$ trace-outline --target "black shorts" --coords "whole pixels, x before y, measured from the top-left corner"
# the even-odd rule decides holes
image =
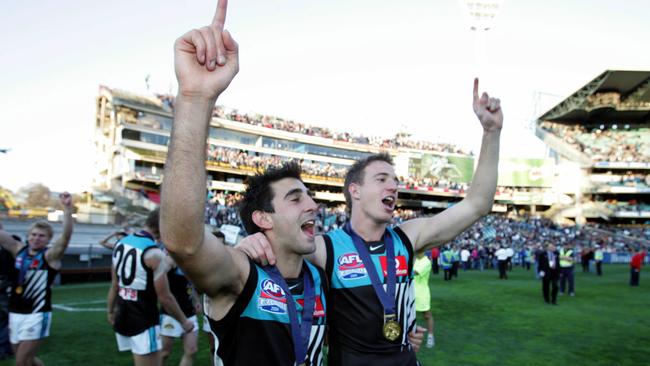
[[[365,366],[369,365],[376,366],[419,366],[415,353],[412,349],[406,349],[401,352],[389,354],[374,354],[362,353],[350,350],[344,350],[340,346],[334,351],[331,347],[328,356],[328,366]]]

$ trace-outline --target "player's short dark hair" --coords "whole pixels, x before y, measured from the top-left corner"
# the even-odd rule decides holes
[[[363,184],[364,171],[367,166],[376,161],[382,161],[394,166],[392,158],[387,152],[382,152],[380,153],[371,155],[354,163],[349,169],[346,175],[343,190],[348,210],[351,210],[352,206],[352,200],[349,191],[350,184]]]
[[[154,237],[158,236],[160,231],[159,228],[159,220],[160,212],[159,208],[157,208],[152,211],[149,214],[146,219],[144,224],[147,228],[151,230]]]
[[[294,178],[301,181],[301,167],[297,162],[291,161],[280,166],[267,168],[265,171],[252,176],[247,179],[247,187],[242,199],[239,204],[239,214],[245,229],[248,234],[253,234],[262,231],[253,221],[252,216],[255,211],[261,211],[271,213],[275,212],[272,203],[274,193],[270,184],[286,178]]]

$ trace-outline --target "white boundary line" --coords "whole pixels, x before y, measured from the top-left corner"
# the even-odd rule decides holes
[[[85,305],[106,303],[106,300],[94,300],[90,301],[80,302],[76,302],[61,304],[54,304],[51,306],[55,309],[70,312],[97,312],[106,311],[106,308],[87,308],[85,307],[81,308],[77,307],[73,307],[73,305]]]
[[[70,312],[97,312],[106,311],[106,308],[76,308],[63,305],[56,304],[52,304],[52,308],[59,310]]]

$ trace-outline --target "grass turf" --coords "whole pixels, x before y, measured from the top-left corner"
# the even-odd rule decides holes
[[[558,298],[558,306],[547,305],[542,301],[541,282],[534,279],[533,274],[516,267],[506,280],[499,280],[496,270],[459,272],[459,278],[445,283],[440,275],[431,275],[432,309],[436,322],[436,346],[432,349],[422,348],[417,357],[423,365],[635,365],[650,364],[650,293],[649,279],[642,278],[640,287],[632,288],[628,285],[630,269],[622,265],[604,266],[604,277],[576,272],[576,297],[563,296]],[[47,365],[129,365],[133,362],[130,353],[118,353],[114,335],[106,320],[105,312],[80,311],[74,312],[55,310],[50,337],[46,340],[38,354]],[[103,308],[108,283],[58,286],[54,290],[53,301],[57,304],[69,304],[76,308]],[[208,365],[208,347],[205,334],[201,333],[196,365]],[[167,365],[177,365],[182,351],[178,342]],[[251,339],[251,350],[255,350],[255,343],[262,340]],[[13,365],[13,361],[2,361],[0,366]],[[424,325],[423,319],[419,318],[417,323]]]

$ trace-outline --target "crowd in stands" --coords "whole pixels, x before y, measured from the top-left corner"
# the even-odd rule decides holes
[[[650,144],[646,143],[650,140],[650,127],[634,127],[627,124],[602,124],[598,126],[585,126],[577,124],[572,125],[555,123],[544,121],[539,125],[544,129],[556,135],[575,148],[587,155],[594,161],[621,162],[650,162]]]
[[[333,131],[328,128],[309,125],[291,120],[278,117],[254,113],[243,113],[237,110],[223,106],[216,105],[211,116],[215,117],[262,127],[306,135],[331,139],[337,141],[366,145],[386,149],[408,148],[429,151],[452,153],[466,155],[473,155],[472,151],[467,151],[459,147],[452,144],[413,140],[402,135],[398,135],[391,138],[365,136],[352,134],[348,132],[341,132]],[[174,107],[174,97],[167,95],[157,95],[158,98],[166,108],[172,111]]]
[[[237,205],[243,196],[239,193],[232,193],[220,192],[216,194],[209,192],[207,198],[207,202],[205,210],[205,222],[214,227],[220,227],[223,225],[232,225],[244,228],[238,213]]]
[[[245,167],[253,169],[265,169],[270,166],[276,166],[294,159],[289,157],[285,157],[238,149],[234,149],[210,144],[207,151],[208,161],[227,164],[236,169]],[[400,187],[409,190],[431,190],[435,188],[458,191],[462,193],[468,189],[467,185],[433,177],[421,178],[416,176],[414,177],[400,177]],[[300,163],[304,173],[308,175],[329,178],[333,178],[344,179],[348,166],[339,166],[321,162],[302,159]]]
[[[289,161],[294,160],[293,158],[267,154],[244,150],[228,148],[210,144],[208,148],[207,155],[209,161],[227,164],[236,169],[244,167],[250,168],[256,170],[262,170],[272,166],[277,166]],[[309,175],[330,178],[336,178],[343,179],[347,170],[347,166],[336,166],[326,163],[301,159],[300,162],[303,172]]]
[[[337,132],[324,127],[313,126],[277,117],[259,114],[251,114],[241,113],[237,110],[221,106],[216,106],[213,112],[213,117],[216,117],[268,128],[307,135],[332,139],[338,141],[367,145],[387,149],[407,148],[431,151],[463,154],[468,155],[472,154],[452,144],[444,143],[436,143],[425,141],[417,141],[406,138],[399,135],[393,138],[373,137],[354,135],[347,132]]]
[[[461,193],[467,190],[468,186],[467,184],[454,182],[442,178],[430,177],[409,176],[407,177],[400,177],[400,187],[409,190],[432,190],[435,188],[457,191]]]
[[[567,227],[559,226],[547,219],[529,216],[511,216],[496,214],[491,214],[484,217],[447,245],[451,247],[466,248],[471,251],[484,251],[486,258],[492,259],[490,253],[494,253],[498,248],[513,248],[516,252],[527,249],[536,249],[547,243],[559,245],[568,243],[575,244],[577,250],[600,247],[605,253],[629,253],[635,241],[650,241],[650,227],[636,226],[623,226],[596,224],[590,224],[580,227],[575,226]],[[227,224],[243,227],[237,213],[237,204],[242,196],[238,193],[209,194],[206,209],[206,222],[216,227]],[[318,233],[325,233],[340,227],[346,223],[348,215],[344,205],[332,207],[321,206],[319,210],[316,231]],[[426,216],[425,211],[399,208],[395,210],[392,225],[398,225],[408,220]]]
[[[619,211],[624,212],[639,212],[637,213],[646,212],[650,212],[650,204],[642,203],[635,201],[637,200],[623,201],[619,201],[615,199],[609,199],[605,201],[606,207],[615,212]]]
[[[601,187],[605,186],[614,187],[631,187],[639,189],[646,189],[650,188],[650,174],[636,173],[629,171],[624,174],[616,174],[610,171],[605,174],[592,175],[592,180],[596,187]]]

